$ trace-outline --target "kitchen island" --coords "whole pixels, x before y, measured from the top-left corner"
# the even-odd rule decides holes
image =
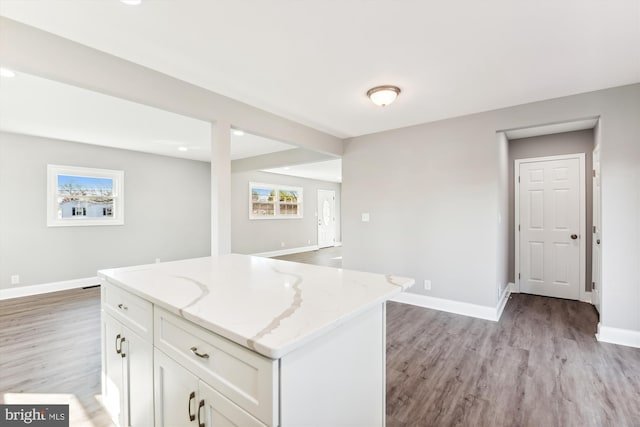
[[[103,398],[118,425],[195,426],[236,425],[243,426],[383,426],[385,417],[385,301],[412,285],[413,279],[323,267],[250,256],[234,254],[99,271],[102,280],[103,334]]]

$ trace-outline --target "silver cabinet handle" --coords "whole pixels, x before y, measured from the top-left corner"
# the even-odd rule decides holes
[[[210,356],[206,353],[202,354],[197,351],[197,347],[191,347],[190,350],[193,354],[199,357],[204,359],[208,359],[209,357]]]
[[[191,392],[189,396],[188,405],[188,411],[189,419],[190,421],[194,421],[196,417],[193,413],[192,415],[191,406],[192,399],[193,400],[195,400],[195,392]]]
[[[116,352],[117,354],[121,354],[121,342],[120,340],[121,336],[119,333],[116,337],[115,342],[115,346]],[[120,348],[118,345],[120,342]]]
[[[119,305],[118,303],[118,308],[120,308],[122,310],[128,310],[128,307],[121,303]]]
[[[120,354],[123,359],[126,355],[124,351],[122,351],[122,343],[126,341],[125,337],[122,337],[120,340]]]
[[[198,407],[198,426],[201,427],[205,427],[205,423],[202,421],[201,420],[201,410],[205,405],[205,404],[204,400],[201,400]]]

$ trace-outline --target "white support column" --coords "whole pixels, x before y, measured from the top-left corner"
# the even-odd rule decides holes
[[[231,140],[231,128],[230,123],[220,120],[212,124],[211,139],[211,256],[231,253],[231,194],[230,190],[231,172],[230,146]]]

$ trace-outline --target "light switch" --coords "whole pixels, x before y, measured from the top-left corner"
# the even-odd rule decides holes
[[[370,214],[368,213],[363,213],[361,214],[362,222],[369,222],[370,220]]]

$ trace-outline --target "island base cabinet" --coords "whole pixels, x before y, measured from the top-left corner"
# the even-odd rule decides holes
[[[191,426],[204,427],[264,427],[265,425],[249,414],[190,372],[185,368],[156,348],[154,354],[155,388],[155,418],[157,427]]]
[[[385,425],[385,352],[380,350],[385,348],[385,304],[382,303],[302,347],[287,354],[280,361],[280,384],[281,402],[280,427],[315,427],[379,427]]]
[[[130,426],[143,427],[154,425],[153,412],[153,345],[109,315],[103,313],[103,393],[105,404],[115,424],[120,427]]]

